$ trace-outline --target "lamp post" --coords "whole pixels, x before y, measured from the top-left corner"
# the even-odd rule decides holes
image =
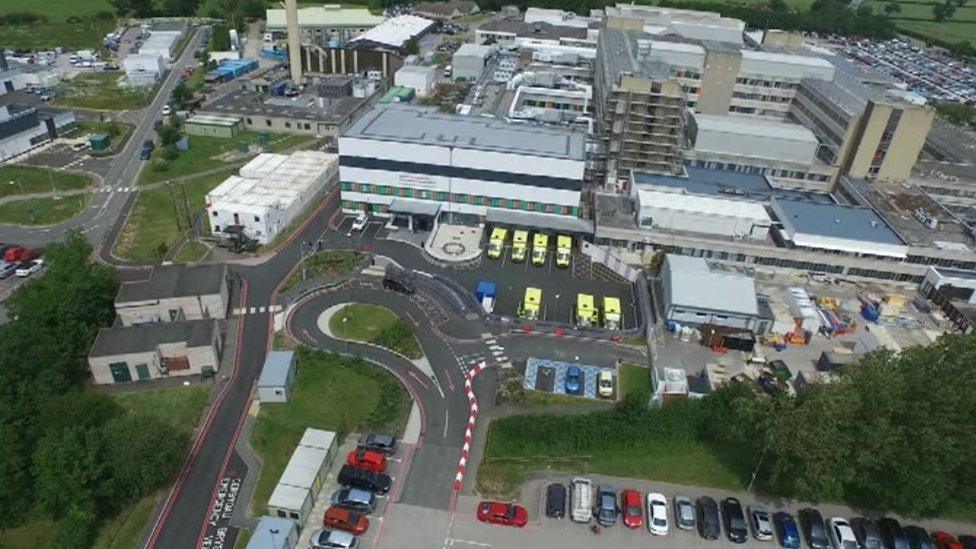
[[[24,191],[23,186],[21,182],[17,181],[16,183],[18,186],[21,194],[24,194]],[[15,181],[14,180],[10,180],[9,183],[10,185],[14,185],[15,183]]]

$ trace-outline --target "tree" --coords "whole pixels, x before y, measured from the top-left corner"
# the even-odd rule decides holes
[[[956,10],[956,6],[951,0],[947,0],[945,3],[933,5],[933,16],[937,22],[944,22],[952,18]]]
[[[127,17],[131,16],[141,18],[150,17],[155,14],[155,9],[152,0],[109,0],[117,15],[121,17]]]
[[[91,391],[74,391],[68,394],[56,396],[41,404],[39,422],[39,428],[46,433],[59,432],[72,427],[90,428],[99,427],[111,419],[122,414],[124,410],[111,396],[103,393]]]
[[[65,513],[74,505],[89,505],[95,502],[101,502],[106,490],[105,484],[106,470],[100,437],[97,431],[76,427],[45,436],[40,442],[34,456],[34,472],[36,479],[36,497],[43,509],[55,516],[59,516]]]
[[[899,3],[895,2],[890,2],[885,5],[884,12],[889,15],[896,13],[900,13],[902,10]]]
[[[152,416],[130,413],[110,420],[101,431],[111,475],[112,494],[124,501],[133,501],[147,495],[160,486],[180,467],[187,440],[186,436],[169,425]]]
[[[976,107],[962,103],[948,102],[937,102],[935,107],[939,115],[946,119],[951,123],[956,125],[963,126],[968,125],[971,121],[976,120]]]
[[[160,143],[163,147],[169,146],[175,144],[181,137],[181,133],[178,127],[168,124],[161,127],[158,132]]]
[[[415,38],[411,38],[404,44],[404,48],[407,53],[411,55],[418,55],[420,52],[419,43]]]
[[[200,4],[200,0],[164,0],[162,10],[162,14],[169,16],[191,16],[195,14]]]
[[[21,518],[25,517],[31,508],[33,496],[31,487],[33,480],[30,474],[30,448],[25,439],[17,429],[11,425],[0,424],[0,452],[0,478],[4,478],[0,485],[0,527],[16,524]]]
[[[98,515],[91,504],[72,504],[57,525],[57,529],[52,545],[55,549],[73,549],[79,547],[89,547],[97,536]]]
[[[188,88],[184,82],[180,81],[174,87],[171,93],[171,100],[173,104],[174,110],[183,110],[185,106],[192,98],[193,93]]]

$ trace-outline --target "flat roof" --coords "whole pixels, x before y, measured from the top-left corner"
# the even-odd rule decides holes
[[[453,54],[454,57],[461,56],[467,56],[485,58],[495,50],[495,47],[490,45],[482,45],[470,43],[464,43]]]
[[[733,135],[741,135],[802,142],[817,145],[819,141],[811,130],[799,124],[781,121],[752,118],[743,118],[721,115],[712,115],[693,113],[692,115],[699,129],[708,131]]]
[[[351,116],[369,98],[358,98],[350,96],[337,98],[321,97],[313,97],[305,93],[294,98],[276,97],[273,101],[259,92],[244,90],[235,90],[210,100],[200,108],[197,112],[211,114],[230,114],[254,118],[263,116],[296,120],[308,120],[338,125],[347,121]],[[323,107],[318,106],[319,101],[323,103]]]
[[[298,527],[297,522],[289,518],[276,517],[272,516],[262,516],[253,532],[251,537],[248,542],[246,549],[277,549],[290,537],[292,532],[297,530]],[[270,531],[275,529],[275,534]]]
[[[768,224],[771,220],[764,206],[758,202],[703,195],[691,195],[679,192],[642,189],[637,189],[638,199],[641,206],[661,208],[693,213],[709,216],[736,217],[746,219],[763,221]]]
[[[242,122],[241,116],[222,115],[216,114],[199,114],[191,117],[186,122],[190,124],[200,124],[220,126],[233,126]]]
[[[297,151],[288,155],[265,153],[260,154],[240,168],[239,175],[231,175],[206,195],[211,208],[221,209],[231,206],[235,211],[262,214],[268,209],[278,207],[287,208],[337,167],[338,159],[336,155],[319,151]]]
[[[528,37],[538,39],[557,40],[561,38],[586,39],[588,34],[587,26],[562,26],[542,21],[528,22],[509,19],[498,19],[488,21],[478,27],[478,30],[493,32],[502,32],[511,33],[520,37]]]
[[[459,148],[583,161],[585,157],[584,136],[581,132],[567,129],[508,123],[499,119],[443,113],[437,108],[392,103],[374,106],[343,132],[342,137]]]
[[[284,485],[310,489],[314,486],[328,454],[327,449],[299,445],[295,449],[288,463],[279,480],[278,485]]]
[[[193,266],[171,265],[161,265],[153,267],[148,279],[140,281],[125,282],[121,284],[115,300],[116,305],[133,302],[178,297],[210,295],[219,293],[224,283],[227,269],[226,265],[203,265]]]
[[[161,344],[185,342],[188,347],[204,347],[212,344],[216,322],[213,318],[180,322],[163,322],[136,326],[104,328],[100,329],[89,355],[93,357],[102,357],[153,351]]]
[[[866,207],[836,204],[820,204],[806,201],[774,198],[774,204],[787,216],[796,233],[843,239],[894,245],[906,245],[903,241],[887,223],[887,222],[871,209]]]
[[[752,277],[737,273],[711,270],[703,258],[679,256],[674,254],[667,254],[665,260],[668,264],[671,304],[704,310],[729,312],[743,315],[758,316],[755,282]]]
[[[486,223],[524,227],[529,227],[581,234],[592,235],[594,231],[593,222],[587,219],[574,218],[549,214],[542,214],[495,208],[488,208],[486,216]]]
[[[650,36],[642,31],[605,28],[600,30],[597,47],[597,61],[603,65],[602,72],[606,87],[610,87],[617,83],[622,75],[627,73],[635,77],[652,79],[663,79],[670,78],[671,69],[667,63],[661,61],[639,56],[639,46],[638,41],[646,41],[650,47],[651,41]]]
[[[401,47],[409,40],[422,34],[436,23],[432,20],[413,15],[402,15],[388,19],[349,41],[352,44],[360,42],[385,45],[397,48]]]
[[[683,175],[674,175],[635,171],[630,172],[635,187],[646,186],[682,189],[695,194],[723,196],[766,202],[775,197],[790,198],[832,204],[836,201],[828,194],[773,187],[764,175],[744,173],[727,170],[694,167],[686,166]]]
[[[271,351],[267,354],[257,385],[259,387],[281,387],[286,384],[294,359],[294,351]]]
[[[267,504],[269,508],[276,508],[297,511],[301,511],[305,503],[310,496],[310,492],[309,488],[304,488],[283,484],[277,484]]]
[[[345,7],[335,4],[326,4],[328,5],[302,7],[298,8],[298,20],[300,26],[317,27],[371,27],[383,22],[386,17],[374,15],[366,8],[357,6],[353,7]],[[267,28],[287,28],[285,9],[266,9]]]
[[[335,441],[337,434],[333,431],[311,428],[306,429],[298,445],[329,450],[335,445]]]

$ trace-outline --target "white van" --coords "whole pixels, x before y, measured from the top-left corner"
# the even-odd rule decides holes
[[[571,520],[575,522],[585,523],[589,522],[593,515],[592,507],[593,503],[592,488],[590,480],[582,478],[574,478],[571,483]]]

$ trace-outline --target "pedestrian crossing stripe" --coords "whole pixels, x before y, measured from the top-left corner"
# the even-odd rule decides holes
[[[252,314],[260,314],[268,312],[273,313],[279,312],[283,310],[283,306],[279,304],[268,306],[255,306],[243,308],[236,308],[232,311],[234,315]]]

